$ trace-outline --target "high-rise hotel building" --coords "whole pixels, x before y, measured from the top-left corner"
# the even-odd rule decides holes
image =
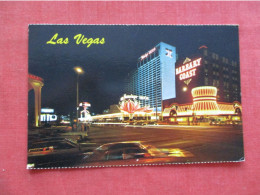
[[[161,109],[163,100],[171,99],[176,97],[175,74],[175,65],[177,56],[175,47],[165,43],[161,42],[160,43],[148,51],[139,58],[137,64],[137,68],[131,72],[128,76],[126,86],[126,93],[135,95],[148,97],[149,99],[145,101],[140,102],[141,106],[145,106],[149,105],[154,110],[160,111]]]

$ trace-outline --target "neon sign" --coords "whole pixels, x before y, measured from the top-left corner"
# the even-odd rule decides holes
[[[91,107],[91,104],[87,102],[82,102],[78,105],[80,106],[85,107]]]
[[[197,58],[199,59],[196,59],[185,64],[177,68],[176,69],[176,75],[179,75],[179,79],[182,80],[190,78],[196,75],[196,73],[197,67],[201,65],[201,62],[202,58]]]
[[[41,113],[54,113],[54,109],[48,108],[41,108]]]
[[[141,60],[145,59],[146,58],[151,54],[156,51],[156,48],[155,47],[143,55],[141,56]]]
[[[126,99],[134,99],[145,100],[149,100],[149,97],[144,96],[140,96],[132,95],[133,94],[129,95],[124,94],[124,96],[119,99],[122,101]]]

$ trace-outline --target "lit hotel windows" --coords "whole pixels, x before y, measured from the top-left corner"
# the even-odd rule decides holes
[[[217,80],[213,79],[213,86],[215,87],[219,87],[219,80]]]
[[[229,72],[228,71],[230,70],[226,67],[223,67],[223,71]]]
[[[205,84],[206,86],[210,84],[209,83],[208,77],[205,77]]]
[[[214,53],[212,53],[212,58],[216,60],[220,59],[219,58],[218,54]]]
[[[236,67],[237,66],[237,62],[233,61],[231,63],[232,66]]]
[[[229,87],[229,83],[227,82],[223,82],[224,88],[224,93]]]
[[[213,68],[218,69],[219,67],[219,65],[214,63],[213,62],[213,66],[212,64]]]
[[[228,63],[228,59],[224,57],[222,59],[223,63]]]
[[[219,76],[219,72],[213,71],[213,75]]]
[[[176,48],[170,45],[161,42],[156,46],[141,56],[137,65],[137,71],[133,74],[137,75],[137,80],[134,81],[136,83],[133,86],[132,90],[129,90],[129,93],[137,92],[133,95],[144,96],[149,97],[150,101],[150,107],[155,109],[157,107],[159,111],[161,107],[162,100],[166,99],[175,98],[176,96],[175,81],[175,77],[172,75],[175,75],[176,52]],[[129,77],[129,83],[133,80]]]
[[[233,75],[234,74],[237,74],[238,72],[234,70],[232,70]]]
[[[225,80],[229,80],[229,75],[224,74],[223,77]]]

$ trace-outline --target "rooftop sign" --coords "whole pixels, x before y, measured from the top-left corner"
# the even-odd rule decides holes
[[[41,113],[54,113],[54,109],[50,108],[41,108]]]
[[[141,61],[142,60],[146,58],[151,54],[156,51],[156,48],[155,47],[140,57]]]

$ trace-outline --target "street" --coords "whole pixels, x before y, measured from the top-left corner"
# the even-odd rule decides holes
[[[198,162],[221,161],[238,161],[244,159],[243,148],[243,139],[241,126],[236,127],[230,126],[173,126],[167,125],[141,126],[125,125],[127,126],[113,125],[96,125],[91,125],[88,135],[84,132],[79,132],[65,131],[54,136],[68,139],[75,143],[82,137],[86,136],[87,139],[80,141],[80,146],[82,153],[89,152],[98,147],[104,144],[116,142],[137,141],[145,145],[150,145],[155,147],[161,151],[171,153],[171,151],[181,151],[182,155],[181,158],[175,158],[173,162]],[[125,160],[119,162],[119,164],[125,164]],[[165,162],[172,162],[169,159],[165,159]]]
[[[243,155],[243,144],[242,127],[210,126],[128,126],[124,127],[120,126],[107,126],[92,126],[88,135],[91,140],[91,142],[100,145],[112,142],[133,141],[142,141],[142,143],[149,144],[161,149],[166,149],[179,148],[191,152],[194,156],[191,161],[231,161],[240,160]]]
[[[194,156],[194,161],[226,161],[239,160],[243,155],[243,146],[242,129],[240,129],[229,127],[193,127],[184,127],[180,126],[170,127],[147,127],[136,127],[114,128],[93,128],[90,134],[90,137],[93,137],[96,142],[101,143],[120,141],[142,141],[148,144],[154,145],[156,147],[161,149],[166,148],[178,148],[190,151]]]

